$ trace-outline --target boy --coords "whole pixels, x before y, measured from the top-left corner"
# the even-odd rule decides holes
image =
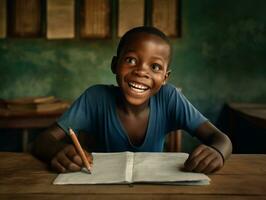
[[[188,102],[188,100],[173,86],[166,83],[170,73],[169,68],[171,57],[171,45],[165,34],[153,27],[137,27],[127,32],[121,39],[117,51],[117,55],[113,57],[111,67],[112,71],[116,76],[118,86],[97,85],[89,88],[75,101],[69,110],[65,112],[55,125],[39,136],[36,141],[34,150],[36,155],[51,162],[52,168],[58,172],[77,171],[81,169],[82,162],[73,145],[63,142],[69,127],[73,128],[75,132],[82,131],[86,132],[90,138],[88,142],[95,141],[97,151],[111,152],[126,151],[159,152],[163,150],[164,139],[167,133],[173,130],[182,129],[186,130],[201,140],[203,144],[198,146],[190,155],[185,164],[185,170],[206,173],[211,173],[219,169],[223,166],[224,162],[230,155],[232,150],[232,146],[228,137],[216,128]],[[89,162],[92,163],[92,159],[91,154],[87,153]]]

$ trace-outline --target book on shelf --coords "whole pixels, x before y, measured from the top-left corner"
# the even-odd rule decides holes
[[[56,101],[57,99],[53,96],[40,96],[38,97],[26,97],[20,98],[9,100],[5,100],[6,104],[11,105],[18,105],[33,104],[50,103]]]
[[[192,185],[208,185],[210,181],[209,177],[202,173],[188,172],[183,171],[184,163],[188,157],[188,153],[155,153],[139,152],[135,153],[131,152],[119,152],[117,153],[93,153],[93,166],[90,174],[82,171],[77,172],[63,173],[59,174],[54,181],[53,184],[59,185],[72,184],[127,184],[138,183],[161,184]]]
[[[48,96],[44,97],[28,97],[11,100],[6,100],[5,102],[5,106],[8,110],[18,112],[23,111],[27,112],[28,111],[33,111],[40,112],[45,111],[50,112],[48,111],[62,110],[68,108],[70,104],[69,103],[69,102],[61,100],[58,99],[53,96]]]

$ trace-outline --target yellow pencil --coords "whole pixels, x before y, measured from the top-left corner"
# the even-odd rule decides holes
[[[87,169],[90,174],[91,172],[91,166],[87,159],[87,158],[77,138],[75,133],[74,132],[70,127],[69,130],[70,136],[73,142],[76,149],[81,157],[81,158],[83,162],[83,163]]]

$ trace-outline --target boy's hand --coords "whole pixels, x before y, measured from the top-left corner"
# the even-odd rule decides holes
[[[51,161],[51,165],[52,169],[60,173],[69,172],[80,171],[83,165],[82,159],[81,158],[73,145],[67,145],[55,155]],[[84,150],[85,153],[90,164],[94,163],[93,162],[93,158],[92,155]]]
[[[203,145],[199,145],[189,156],[184,165],[186,171],[190,171],[204,173],[208,174],[218,170],[223,167],[223,161],[224,163],[222,156],[214,149],[213,148],[202,144]]]

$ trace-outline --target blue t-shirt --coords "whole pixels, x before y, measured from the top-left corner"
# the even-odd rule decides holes
[[[163,151],[164,142],[166,134],[173,130],[182,129],[188,131],[191,135],[199,125],[208,120],[195,108],[194,108],[188,100],[173,85],[167,84],[162,86],[158,93],[150,98],[149,107],[149,119],[146,134],[143,142],[139,147],[132,144],[119,118],[116,108],[116,97],[121,96],[122,95],[119,87],[111,85],[96,85],[89,88],[79,97],[65,113],[61,116],[57,122],[62,129],[67,133],[70,126],[76,133],[80,131],[90,134],[97,143],[97,149],[94,151],[111,152],[131,151],[136,152],[159,152]]]

